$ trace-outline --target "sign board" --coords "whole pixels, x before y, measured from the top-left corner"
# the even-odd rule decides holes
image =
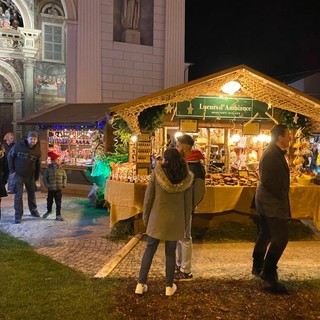
[[[260,123],[254,122],[252,122],[245,125],[244,125],[242,130],[244,135],[259,135],[260,133]]]
[[[181,119],[180,122],[180,131],[193,133],[197,133],[198,131],[198,121],[196,120]]]
[[[264,114],[268,109],[268,104],[251,98],[239,97],[228,97],[206,96],[200,96],[191,100],[178,103],[177,108],[176,117],[199,119],[204,119],[239,120],[249,120],[258,113],[256,120],[270,120],[270,118]]]

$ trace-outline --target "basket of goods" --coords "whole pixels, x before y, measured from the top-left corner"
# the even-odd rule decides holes
[[[298,184],[306,186],[309,185],[312,179],[313,178],[309,175],[303,174],[301,175],[296,177],[296,179],[298,183]]]

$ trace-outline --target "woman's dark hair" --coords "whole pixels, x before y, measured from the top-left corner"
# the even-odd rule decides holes
[[[287,126],[282,124],[278,124],[272,128],[270,132],[271,134],[271,141],[275,143],[278,141],[280,135],[281,136],[285,136],[287,128]]]
[[[168,148],[164,153],[164,157],[165,161],[162,165],[162,169],[163,168],[166,175],[170,181],[171,183],[175,184],[179,183],[187,177],[189,170],[186,162],[176,148]]]

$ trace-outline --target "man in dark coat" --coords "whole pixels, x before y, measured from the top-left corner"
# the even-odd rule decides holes
[[[291,217],[289,199],[290,174],[288,165],[285,157],[286,149],[289,145],[291,139],[289,131],[285,125],[276,125],[271,131],[271,142],[264,152],[260,160],[259,165],[260,182],[255,195],[255,206],[256,210],[259,215],[259,232],[253,253],[253,264],[252,273],[258,276],[271,285],[272,290],[278,292],[286,292],[285,286],[278,281],[277,268],[277,264],[288,242],[288,223]]]
[[[36,182],[39,178],[41,159],[41,153],[38,141],[38,134],[33,131],[29,131],[27,139],[16,143],[10,151],[8,158],[8,162],[10,173],[15,175],[13,179],[15,198],[14,196],[15,223],[17,224],[21,223],[21,219],[23,214],[23,184],[26,188],[28,197],[28,205],[31,215],[35,217],[40,217],[37,208],[35,193]]]

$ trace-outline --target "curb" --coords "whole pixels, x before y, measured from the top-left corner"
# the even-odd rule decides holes
[[[109,275],[117,266],[129,253],[138,243],[144,235],[143,233],[138,233],[140,234],[137,234],[120,250],[107,262],[107,264],[102,267],[94,277],[95,278],[103,278]]]

